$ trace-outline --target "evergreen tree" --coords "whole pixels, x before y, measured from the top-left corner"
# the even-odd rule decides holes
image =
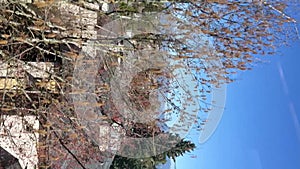
[[[171,135],[169,136],[172,137],[176,139],[176,140],[180,140],[176,145],[169,150],[161,154],[159,154],[155,156],[144,158],[137,159],[133,158],[129,158],[116,155],[114,160],[110,168],[111,169],[153,169],[157,168],[155,166],[159,164],[165,164],[167,161],[167,157],[172,159],[175,161],[177,156],[183,156],[184,153],[190,152],[196,148],[195,144],[190,141],[184,140],[185,139],[181,139],[177,136]]]
[[[182,138],[180,142],[176,144],[176,146],[171,148],[170,150],[163,153],[164,158],[168,157],[174,160],[175,162],[176,157],[181,156],[183,156],[184,153],[190,152],[196,147],[195,144],[190,141],[188,141],[183,139]],[[155,156],[158,157],[160,156]]]

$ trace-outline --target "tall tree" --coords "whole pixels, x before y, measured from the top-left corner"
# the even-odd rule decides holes
[[[210,92],[213,85],[217,86],[223,83],[231,82],[233,79],[231,75],[240,70],[248,70],[255,61],[257,55],[272,53],[278,46],[287,41],[298,37],[298,22],[289,15],[288,10],[292,1],[272,1],[208,0],[204,1],[194,0],[181,0],[154,2],[137,2],[123,3],[119,1],[111,2],[113,8],[109,13],[99,10],[97,1],[50,1],[35,1],[31,3],[12,1],[0,3],[0,53],[2,62],[8,63],[7,71],[13,68],[20,69],[11,77],[4,77],[1,81],[8,87],[7,78],[11,78],[21,83],[32,80],[25,78],[24,69],[20,67],[20,63],[35,69],[36,67],[28,62],[55,62],[55,72],[45,72],[50,75],[36,83],[29,83],[25,85],[11,84],[12,88],[8,89],[4,87],[1,93],[1,114],[34,115],[38,117],[41,126],[39,131],[29,130],[33,133],[38,132],[43,139],[38,146],[44,150],[38,155],[46,160],[39,167],[47,168],[65,165],[72,168],[79,167],[84,168],[95,161],[100,164],[104,157],[99,151],[98,146],[91,137],[96,134],[86,134],[97,126],[97,121],[116,120],[121,113],[116,109],[111,97],[113,80],[119,79],[116,75],[117,70],[123,69],[122,76],[132,75],[131,67],[134,63],[139,68],[148,67],[159,76],[168,79],[158,86],[142,71],[128,84],[131,91],[120,93],[121,102],[125,102],[123,98],[130,97],[127,101],[135,102],[132,107],[136,107],[140,110],[150,108],[148,99],[151,95],[152,89],[158,89],[171,97],[165,99],[170,108],[164,111],[169,112],[192,113],[182,110],[191,104],[189,97],[185,103],[181,98],[195,91],[185,93],[180,96],[176,95],[177,89],[181,87],[174,75],[174,69],[183,69],[181,73],[194,74],[194,79],[199,85],[194,89],[201,92],[201,101],[205,101]],[[95,92],[84,88],[76,92],[84,95],[87,90],[97,97],[97,102],[89,107],[101,107],[104,113],[95,114],[92,110],[82,116],[73,107],[88,105],[82,99],[77,102],[69,103],[68,94],[72,95],[73,82],[77,80],[73,75],[75,66],[78,62],[87,64],[84,70],[76,70],[83,76],[94,74],[101,77],[92,79],[97,79]],[[97,49],[104,53],[102,60],[81,60],[82,56],[81,51],[90,41],[98,43]],[[156,127],[150,132],[146,131],[148,127],[146,123],[139,127],[136,122],[133,126],[135,132],[127,134],[133,137],[151,136],[156,135]],[[173,158],[189,150],[192,146],[187,143],[164,153],[161,158],[157,157],[158,162],[166,156]],[[132,36],[114,32],[120,25],[114,26],[116,20],[127,19],[126,24],[128,29],[137,31],[136,35]],[[94,27],[99,32],[104,30],[109,23],[114,29],[110,30],[113,35],[95,36]],[[147,12],[159,12],[156,22],[148,17],[139,17]],[[156,53],[146,52],[148,47],[159,46],[160,50]],[[99,69],[92,70],[88,64],[99,63]],[[85,127],[79,121],[83,117],[90,120]],[[122,119],[120,123],[125,130],[128,126],[128,121]],[[97,25],[90,25],[98,16],[101,24]],[[47,90],[50,83],[54,82],[55,91]],[[195,116],[188,116],[189,124],[197,120]],[[153,164],[154,156],[146,162]],[[131,166],[140,163],[133,159]],[[79,83],[87,84],[92,81],[85,82],[79,79]],[[169,65],[167,59],[177,64]],[[24,125],[24,131],[28,129],[30,125]],[[183,108],[178,106],[178,102],[183,103]],[[160,32],[150,31],[151,24],[153,29]],[[162,60],[161,56],[167,56],[166,60]],[[204,111],[209,111],[204,107],[200,108]],[[65,159],[71,159],[68,165]],[[145,114],[137,114],[143,118]],[[139,77],[146,77],[139,81]],[[55,149],[49,149],[55,145]],[[96,152],[91,154],[87,152]]]
[[[186,60],[196,67],[195,69],[205,71],[209,76],[203,79],[214,84],[223,83],[232,81],[230,74],[240,70],[246,70],[250,68],[258,55],[272,54],[277,46],[289,40],[298,38],[298,22],[287,13],[288,7],[296,5],[288,1],[265,1],[261,0],[253,1],[243,1],[231,0],[227,1],[213,0],[207,1],[187,0],[185,1],[144,2],[131,2],[125,5],[135,9],[134,4],[139,4],[143,7],[148,5],[152,5],[160,7],[159,16],[168,16],[165,23],[161,25],[165,32],[164,41],[168,44],[169,50],[178,52],[174,59],[179,59]],[[209,51],[201,49],[200,47],[205,39],[211,44],[214,53],[209,53]],[[221,62],[221,65],[207,64],[217,60]],[[132,11],[132,13],[144,13],[149,11]],[[122,13],[117,10],[115,12],[122,16]],[[200,59],[195,64],[195,58]],[[179,27],[174,30],[174,26]]]
[[[167,158],[171,158],[175,161],[177,157],[182,156],[186,153],[193,151],[196,147],[195,144],[190,141],[185,140],[181,139],[177,136],[173,135],[169,137],[173,137],[176,140],[180,140],[176,145],[163,153],[158,155],[145,158],[131,158],[119,156],[120,155],[115,156],[112,166],[109,168],[114,169],[118,169],[137,168],[144,168],[151,169],[151,168],[155,169],[155,166],[160,164],[164,164],[167,160]]]

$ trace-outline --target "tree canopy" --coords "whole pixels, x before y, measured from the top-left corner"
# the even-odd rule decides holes
[[[172,133],[187,133],[194,123],[205,123],[205,120],[197,117],[198,112],[210,112],[209,99],[212,89],[234,81],[233,74],[251,69],[259,56],[273,54],[277,48],[299,38],[298,29],[298,21],[290,9],[300,6],[292,1],[275,0],[271,1],[255,0],[251,1],[229,0],[213,0],[127,1],[99,1],[95,0],[69,1],[45,0],[47,1],[0,1],[0,69],[1,117],[16,115],[26,120],[25,116],[34,116],[39,124],[39,129],[35,129],[28,121],[23,124],[24,131],[38,134],[37,143],[40,168],[59,167],[63,165],[69,168],[109,165],[116,152],[110,150],[111,146],[139,152],[138,146],[131,141],[137,138],[151,139],[161,135],[166,139]],[[156,143],[169,145],[168,149],[158,152],[155,146],[150,148],[145,161],[152,165],[159,161],[164,161],[167,156],[173,159],[194,148],[194,143],[182,140],[181,136],[168,143],[158,139],[151,142],[150,146]],[[141,164],[139,160],[121,157],[122,153],[117,154],[113,165],[130,165]],[[170,115],[178,115],[179,123],[164,132],[160,126],[171,119],[165,118]],[[109,137],[101,140],[99,135]],[[6,125],[7,131],[13,127]],[[112,137],[113,134],[118,135],[117,139]]]

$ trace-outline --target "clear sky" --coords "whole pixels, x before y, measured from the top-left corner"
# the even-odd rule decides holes
[[[197,150],[191,153],[177,159],[176,163],[177,169],[300,169],[300,65],[300,43],[296,42],[290,47],[281,48],[281,54],[264,58],[265,63],[261,63],[255,66],[253,70],[245,72],[239,74],[236,81],[227,86],[227,97],[225,109],[222,119],[217,129],[210,139],[205,143],[201,145],[197,143]],[[190,138],[193,142],[198,143],[199,134],[191,133]]]

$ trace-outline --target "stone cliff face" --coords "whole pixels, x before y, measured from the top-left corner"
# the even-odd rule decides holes
[[[33,64],[25,67],[38,67],[50,63],[51,70],[46,70],[51,73],[51,77],[44,71],[40,72],[32,68],[31,75],[27,80],[35,82],[30,84],[31,88],[24,88],[32,93],[18,99],[26,100],[28,96],[32,101],[42,107],[40,112],[44,116],[39,116],[41,125],[38,130],[43,133],[38,137],[40,143],[37,150],[39,165],[49,165],[53,168],[81,168],[79,161],[84,165],[93,168],[109,168],[114,155],[109,151],[113,147],[116,152],[120,141],[118,136],[126,133],[113,124],[126,125],[140,134],[159,133],[160,129],[152,124],[133,123],[127,121],[114,101],[111,94],[113,89],[104,86],[112,84],[112,77],[120,78],[117,83],[123,82],[127,75],[135,74],[126,85],[128,89],[125,93],[129,95],[131,106],[139,112],[146,110],[150,113],[142,113],[138,114],[142,119],[152,117],[157,113],[150,108],[158,102],[151,103],[149,98],[155,98],[152,93],[160,87],[156,77],[160,76],[163,59],[160,52],[153,50],[156,46],[147,45],[154,41],[148,39],[147,30],[154,34],[151,25],[154,18],[148,17],[142,18],[138,13],[139,22],[127,16],[117,18],[95,12],[99,9],[109,12],[113,11],[109,2],[102,2],[102,7],[86,1],[82,4],[71,1],[59,1],[51,3],[51,8],[47,9],[47,14],[42,12],[49,3],[44,1],[34,4],[27,4],[32,15],[24,15],[23,17],[39,16],[33,23],[38,25],[29,25],[27,31],[32,33],[31,39],[19,39],[20,41],[29,40],[35,50],[25,55],[20,53],[20,61]],[[50,98],[31,97],[34,88],[39,89],[43,92],[55,91],[55,96],[52,92]],[[0,89],[13,88],[19,84],[6,74],[2,77],[12,82],[5,84],[0,82]],[[131,39],[131,44],[124,42],[122,47],[112,41],[114,40],[109,40],[111,33],[116,33],[115,40],[124,37]],[[95,43],[108,45],[118,48],[117,52],[113,53],[111,48],[99,48]],[[92,96],[95,102],[86,104],[89,100],[84,101],[84,97]],[[74,100],[69,103],[65,97],[69,98],[77,92]],[[65,82],[65,86],[55,83],[53,88],[53,79],[59,82]],[[70,84],[74,85],[77,79],[78,87],[71,89]],[[88,55],[89,60],[81,59],[84,54]],[[90,87],[84,92],[91,92],[83,95],[84,87]],[[24,106],[23,102],[15,99],[18,104]],[[108,55],[103,53],[104,49],[111,52]],[[16,22],[23,22],[18,15]],[[110,28],[105,33],[101,28]],[[40,79],[39,83],[35,85],[36,78]],[[117,133],[112,138],[112,130]],[[102,44],[101,37],[107,41]],[[84,69],[75,69],[81,65]],[[91,84],[95,78],[97,84]],[[96,66],[88,66],[97,63],[101,62]],[[56,103],[50,101],[55,97]],[[25,79],[24,71],[21,77]],[[112,119],[115,123],[107,122]],[[95,73],[99,77],[92,77]],[[31,114],[37,113],[34,110]],[[36,49],[37,46],[43,47]],[[42,19],[46,18],[47,22]],[[78,85],[83,84],[87,86]]]

